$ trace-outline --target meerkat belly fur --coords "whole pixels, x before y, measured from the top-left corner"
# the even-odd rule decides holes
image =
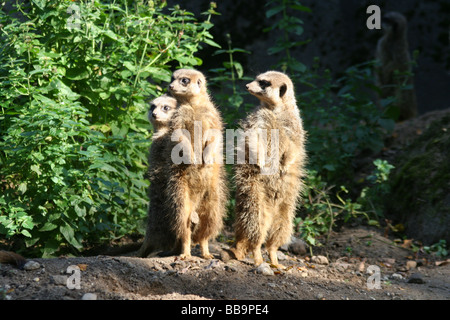
[[[163,250],[168,251],[173,249],[176,238],[169,226],[168,220],[171,216],[166,207],[167,198],[164,190],[167,186],[169,177],[167,173],[168,166],[166,160],[161,156],[164,154],[170,140],[169,129],[169,123],[177,107],[177,103],[176,99],[167,95],[163,95],[153,100],[148,114],[148,118],[153,127],[152,144],[150,148],[149,159],[148,177],[150,182],[149,193],[149,197],[150,201],[149,206],[146,234],[142,245],[138,252],[138,256],[145,257],[154,252]]]
[[[236,242],[232,250],[238,260],[244,259],[248,251],[253,252],[255,264],[259,265],[263,262],[261,247],[265,243],[272,265],[283,268],[278,262],[276,253],[279,247],[290,240],[293,227],[293,220],[297,204],[303,185],[302,180],[306,158],[305,147],[305,133],[296,103],[293,85],[289,77],[283,73],[274,71],[269,71],[260,75],[252,82],[247,85],[248,91],[260,100],[261,105],[240,124],[244,131],[261,129],[267,132],[267,144],[274,142],[271,131],[278,130],[278,157],[274,157],[270,150],[264,150],[263,154],[268,154],[266,159],[270,162],[277,161],[277,170],[268,174],[262,174],[264,163],[259,160],[254,164],[247,162],[235,165],[236,199],[236,218],[235,222]],[[248,145],[251,141],[246,141],[246,149],[253,150],[265,149],[264,145],[259,139],[257,146]]]
[[[225,168],[223,164],[222,143],[223,123],[220,115],[207,93],[206,80],[203,74],[197,70],[181,69],[174,72],[168,92],[178,100],[178,108],[173,117],[170,124],[170,130],[172,134],[181,129],[184,132],[180,138],[172,142],[171,147],[166,150],[165,158],[170,160],[173,148],[180,143],[184,143],[188,145],[190,163],[171,163],[169,173],[169,181],[167,191],[174,217],[173,230],[181,244],[181,257],[191,257],[191,242],[199,243],[202,257],[209,258],[214,257],[209,253],[208,244],[209,240],[218,235],[223,225],[223,219],[225,214],[227,193]],[[190,227],[190,222],[195,211],[198,215],[198,224],[193,231]],[[195,125],[200,125],[202,134],[200,141],[195,141]],[[213,129],[218,134],[213,137],[209,137],[205,134]]]

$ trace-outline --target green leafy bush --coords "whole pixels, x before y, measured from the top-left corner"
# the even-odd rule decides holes
[[[146,100],[161,93],[162,83],[170,80],[172,68],[196,66],[203,62],[194,54],[205,44],[218,47],[208,30],[213,26],[209,19],[216,11],[211,7],[204,22],[197,21],[193,14],[175,7],[165,11],[165,1],[78,1],[34,0],[27,6],[18,5],[16,15],[0,12],[0,26],[2,45],[0,52],[0,234],[33,248],[33,255],[49,256],[63,252],[77,252],[88,245],[138,231],[147,211],[147,191],[148,183],[145,179],[150,138]]]

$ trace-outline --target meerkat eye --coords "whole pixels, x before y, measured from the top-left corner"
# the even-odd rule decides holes
[[[283,84],[280,88],[279,92],[280,98],[283,97],[287,90],[287,85],[285,84]]]
[[[190,79],[188,78],[181,78],[180,81],[182,85],[186,86],[190,83]]]
[[[163,110],[166,111],[170,110],[170,107],[166,105],[164,107],[163,105]]]
[[[259,80],[258,83],[259,85],[263,90],[272,85],[271,84],[269,81],[265,80]]]

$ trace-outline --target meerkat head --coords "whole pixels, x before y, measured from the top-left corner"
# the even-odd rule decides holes
[[[180,100],[189,100],[195,96],[200,95],[206,94],[206,79],[204,75],[200,72],[196,70],[190,69],[179,69],[174,72],[172,76],[171,82],[169,86],[169,92],[176,98]]]
[[[148,113],[148,118],[149,120],[156,130],[162,127],[167,126],[169,122],[177,107],[177,103],[176,99],[170,96],[166,95],[162,95],[152,101],[150,105],[150,109]]]
[[[405,17],[401,14],[397,12],[388,12],[383,16],[382,21],[382,26],[385,34],[402,34],[406,31],[407,25],[407,21]]]
[[[283,105],[287,106],[295,105],[295,95],[292,81],[287,75],[281,72],[273,71],[268,71],[257,76],[254,81],[246,85],[247,90],[261,101],[265,107],[272,108]]]

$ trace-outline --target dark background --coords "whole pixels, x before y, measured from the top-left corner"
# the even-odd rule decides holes
[[[369,30],[366,26],[366,20],[370,15],[365,12],[368,6],[374,4],[380,7],[382,15],[390,11],[397,11],[403,13],[409,21],[408,36],[411,56],[414,49],[419,51],[417,65],[414,69],[416,90],[420,114],[434,110],[450,108],[450,0],[399,0],[395,1],[335,0],[303,0],[302,5],[312,8],[312,13],[291,12],[304,21],[304,34],[291,40],[297,41],[312,40],[307,44],[297,49],[292,53],[296,59],[308,66],[312,65],[314,57],[319,57],[323,68],[329,68],[336,78],[349,66],[373,59],[377,42],[382,34],[382,30]],[[216,11],[222,14],[211,19],[215,26],[210,30],[216,41],[225,49],[227,48],[225,34],[230,33],[234,47],[241,48],[251,51],[252,55],[236,54],[236,60],[243,64],[246,75],[252,77],[273,67],[280,57],[267,55],[267,49],[275,44],[275,39],[280,35],[275,32],[263,33],[263,29],[271,25],[281,17],[277,15],[268,20],[265,15],[268,8],[263,1],[251,0],[242,1],[218,0]],[[169,8],[178,3],[182,8],[194,13],[200,19],[204,19],[199,14],[209,9],[210,0],[184,1],[168,0]],[[217,48],[206,48],[198,54],[205,63],[198,68],[207,73],[207,69],[220,67],[226,56],[210,56]]]

